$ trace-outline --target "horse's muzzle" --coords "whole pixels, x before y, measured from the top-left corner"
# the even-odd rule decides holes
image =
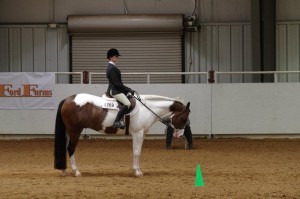
[[[177,138],[181,138],[182,137],[184,133],[184,129],[174,129],[173,137]]]

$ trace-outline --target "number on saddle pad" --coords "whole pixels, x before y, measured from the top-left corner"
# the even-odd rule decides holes
[[[104,108],[111,109],[118,109],[118,103],[117,102],[109,101],[105,101],[102,103],[102,107]]]
[[[108,97],[105,93],[102,97],[102,108],[111,109],[119,109],[118,106],[118,101],[117,103],[116,99]]]

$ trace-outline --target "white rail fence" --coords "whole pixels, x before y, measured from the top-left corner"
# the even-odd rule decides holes
[[[215,83],[218,83],[219,75],[225,74],[228,75],[241,75],[250,74],[254,75],[259,74],[273,74],[274,76],[274,83],[278,83],[278,75],[281,74],[300,74],[300,71],[248,71],[232,72],[227,72],[215,71],[214,74]]]
[[[151,82],[151,75],[206,75],[207,79],[207,84],[209,79],[208,77],[209,73],[207,72],[137,72],[135,73],[122,73],[122,75],[145,75],[145,76],[147,79],[147,84],[150,84]],[[93,83],[92,82],[92,77],[96,75],[106,75],[106,73],[89,72],[89,84]]]
[[[274,83],[278,83],[278,75],[283,74],[300,74],[300,71],[235,71],[231,72],[215,71],[211,71],[207,72],[141,72],[121,73],[124,75],[133,75],[131,76],[140,75],[144,75],[147,80],[147,84],[151,84],[151,76],[158,75],[205,75],[207,80],[206,83],[219,83],[219,76],[222,75],[244,75],[248,74],[253,75],[262,74],[260,75],[267,74],[273,74],[274,78]],[[106,73],[81,71],[83,72],[55,72],[56,76],[61,75],[79,75],[80,77],[80,83],[83,84],[83,83],[88,84],[92,84],[92,78],[98,75],[106,75]]]

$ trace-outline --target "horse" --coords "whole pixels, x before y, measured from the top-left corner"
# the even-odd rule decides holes
[[[117,129],[112,128],[113,123],[117,114],[118,110],[117,106],[113,104],[118,102],[113,98],[108,98],[104,95],[101,97],[85,93],[75,94],[64,99],[60,102],[57,110],[55,126],[54,161],[54,168],[62,171],[62,176],[67,176],[66,167],[67,169],[66,156],[67,152],[68,152],[70,159],[72,171],[76,177],[81,176],[81,174],[76,164],[74,153],[83,129],[88,128],[98,131],[104,131],[104,133],[113,133],[117,131]],[[141,95],[137,98],[140,102],[135,101],[135,108],[129,113],[130,117],[129,133],[132,135],[133,143],[133,167],[134,175],[138,177],[143,176],[139,162],[142,146],[145,134],[153,124],[163,118],[171,119],[171,125],[175,130],[174,136],[178,137],[182,136],[185,124],[188,118],[190,111],[190,102],[188,102],[186,106],[181,102],[175,99],[167,97],[154,95]]]

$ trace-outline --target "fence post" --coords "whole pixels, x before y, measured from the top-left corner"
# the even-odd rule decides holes
[[[81,83],[85,84],[89,84],[89,72],[87,71],[83,71],[83,82]]]
[[[277,83],[278,81],[278,77],[276,72],[274,72],[274,83]]]
[[[211,83],[215,83],[215,71],[214,70],[210,70],[209,73],[209,77],[208,82]]]

